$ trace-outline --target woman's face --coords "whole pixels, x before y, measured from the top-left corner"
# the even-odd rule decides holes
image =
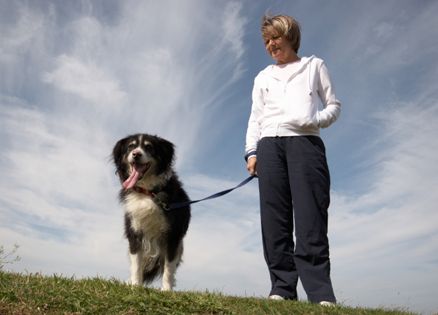
[[[277,64],[282,64],[294,61],[298,58],[290,43],[286,38],[282,36],[272,35],[264,39],[266,49],[269,55],[275,60]]]

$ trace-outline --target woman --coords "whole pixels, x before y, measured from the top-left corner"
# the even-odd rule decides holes
[[[330,273],[329,246],[327,232],[330,180],[323,142],[319,136],[319,129],[330,126],[340,115],[340,102],[336,99],[326,66],[322,60],[314,56],[308,57],[298,57],[301,36],[298,22],[291,17],[282,15],[272,17],[264,16],[261,30],[266,50],[276,63],[263,69],[255,78],[252,96],[252,107],[247,129],[245,155],[249,174],[258,174],[259,182],[262,232],[264,253],[272,284],[269,299],[297,299],[296,287],[299,277],[310,302],[333,306],[336,302],[331,282]],[[320,102],[324,105],[322,111],[317,107]]]

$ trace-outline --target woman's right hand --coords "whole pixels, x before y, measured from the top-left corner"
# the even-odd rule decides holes
[[[254,156],[252,157],[250,157],[247,162],[247,169],[251,176],[252,175],[257,175],[256,166],[257,162],[257,158]]]

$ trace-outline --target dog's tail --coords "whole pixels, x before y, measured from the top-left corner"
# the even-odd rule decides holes
[[[152,267],[148,265],[148,268],[144,270],[143,274],[143,278],[145,283],[148,284],[152,282],[163,274],[164,263],[164,259],[157,259]]]

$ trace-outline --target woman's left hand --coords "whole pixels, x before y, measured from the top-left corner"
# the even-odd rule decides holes
[[[254,155],[253,157],[250,157],[247,162],[247,169],[251,176],[252,175],[257,175],[256,167],[257,159]]]

